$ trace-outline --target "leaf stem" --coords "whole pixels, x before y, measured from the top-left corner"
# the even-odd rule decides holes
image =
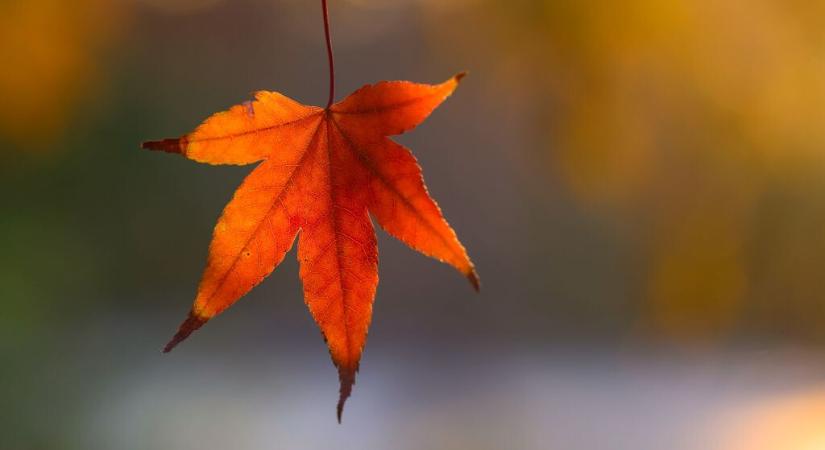
[[[329,20],[329,16],[327,4],[327,0],[321,0],[325,38],[328,59],[329,71],[329,96],[326,108],[328,109],[333,104],[335,91],[335,78],[334,61],[330,31]]]

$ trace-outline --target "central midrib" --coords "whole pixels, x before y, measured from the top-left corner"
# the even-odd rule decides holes
[[[330,128],[331,114],[325,117],[327,138],[326,142],[327,148],[327,165],[329,185],[330,203],[333,226],[333,238],[335,242],[336,250],[336,264],[338,272],[339,288],[341,293],[343,326],[344,327],[345,343],[347,354],[347,363],[352,362],[352,352],[349,325],[347,320],[348,310],[347,293],[343,285],[343,272],[341,269],[341,262],[342,254],[337,231],[339,222],[339,213],[336,207],[335,192],[333,188],[333,179],[334,173],[332,169],[332,163],[331,126]]]

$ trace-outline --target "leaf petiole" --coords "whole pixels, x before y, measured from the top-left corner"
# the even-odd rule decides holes
[[[329,95],[326,107],[328,109],[334,103],[335,83],[334,60],[330,32],[328,6],[327,8],[327,0],[321,0],[325,38],[328,59],[329,71]]]

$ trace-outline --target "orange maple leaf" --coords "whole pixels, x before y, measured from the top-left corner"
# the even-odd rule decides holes
[[[264,160],[248,175],[224,210],[214,230],[207,263],[192,310],[164,351],[168,352],[198,328],[238,300],[275,269],[300,235],[298,254],[306,304],[322,332],[339,373],[340,396],[337,408],[339,422],[345,400],[350,395],[367,335],[378,278],[376,237],[369,214],[389,233],[417,251],[451,265],[464,274],[478,291],[478,278],[471,260],[425,187],[419,165],[409,150],[388,138],[414,128],[454,91],[464,73],[436,86],[401,81],[385,82],[365,86],[327,109],[304,105],[275,92],[259,91],[253,100],[213,115],[193,132],[182,137],[143,143],[142,148],[181,154],[200,163],[242,165]]]

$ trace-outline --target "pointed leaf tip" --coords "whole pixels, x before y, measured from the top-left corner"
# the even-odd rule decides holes
[[[468,71],[464,71],[455,75],[454,78],[456,82],[460,82],[468,73]]]
[[[337,415],[338,423],[341,424],[343,410],[346,400],[350,397],[355,380],[355,375],[357,371],[357,368],[350,368],[342,366],[339,369],[339,378],[340,382],[339,399],[337,406]]]
[[[471,284],[474,289],[477,293],[480,292],[480,280],[477,273],[473,268],[470,273],[467,276],[467,277]]]
[[[171,340],[166,345],[163,350],[163,353],[168,353],[181,342],[208,321],[209,319],[198,316],[194,312],[190,312],[186,320],[180,325],[178,330]]]
[[[186,146],[187,142],[185,137],[181,138],[169,138],[156,141],[150,141],[141,143],[141,148],[144,149],[156,151],[161,151],[169,153],[185,154],[184,147]]]

